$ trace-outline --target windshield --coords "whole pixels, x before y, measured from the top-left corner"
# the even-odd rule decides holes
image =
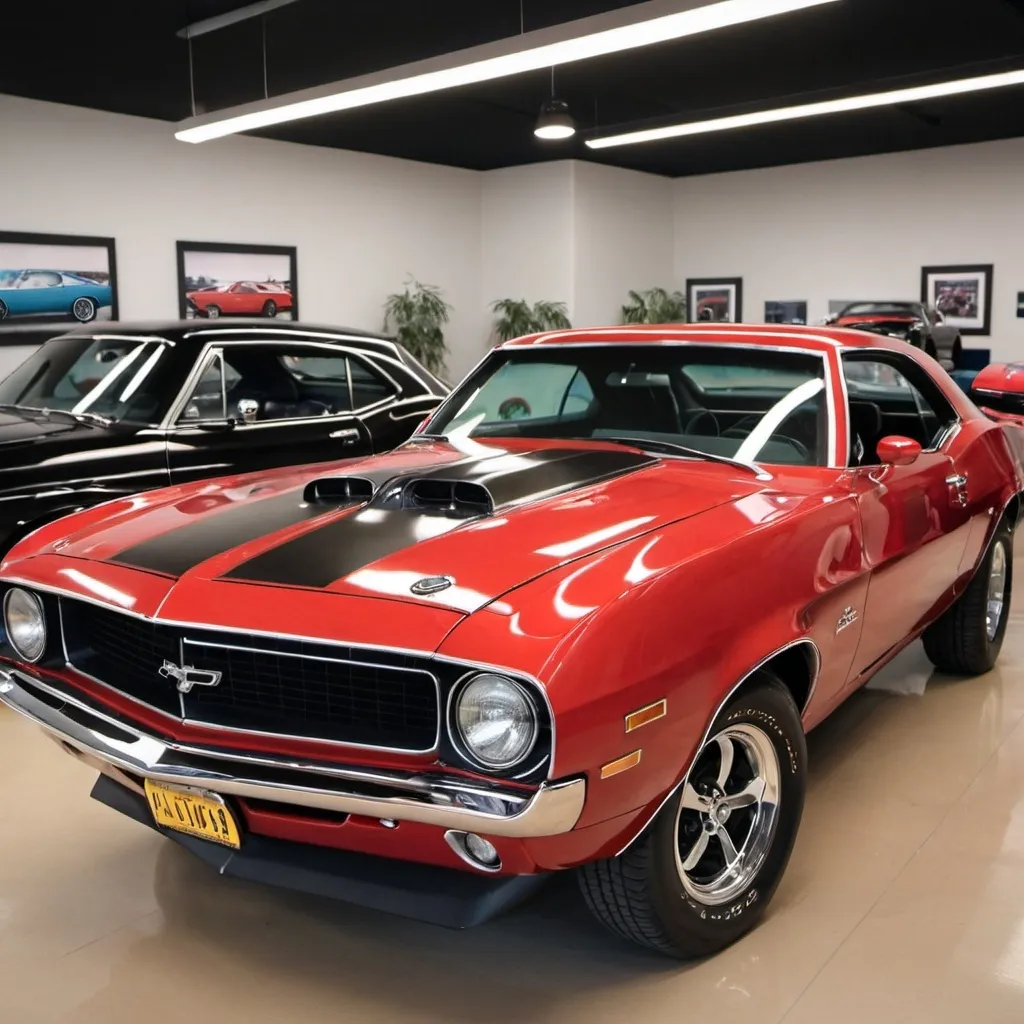
[[[868,302],[866,303],[856,303],[845,308],[840,315],[841,317],[862,315],[869,316],[916,316],[919,312],[911,303],[893,302]]]
[[[159,381],[159,364],[168,346],[161,343],[108,336],[102,339],[85,337],[64,338],[47,343],[0,384],[0,405],[97,415],[105,418],[149,423],[157,421],[165,397]]]
[[[495,353],[449,397],[425,428],[426,434],[595,440],[621,438],[678,445],[712,457],[726,457],[741,461],[801,465],[827,465],[828,413],[822,356],[769,350],[752,346],[626,344],[521,350],[511,349]]]

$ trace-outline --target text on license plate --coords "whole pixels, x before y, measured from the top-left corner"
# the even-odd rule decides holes
[[[238,849],[241,844],[240,832],[231,811],[217,794],[175,788],[145,779],[145,790],[153,817],[158,825],[229,846]]]

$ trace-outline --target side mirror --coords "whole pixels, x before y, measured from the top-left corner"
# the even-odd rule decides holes
[[[259,403],[253,399],[240,399],[237,405],[238,412],[245,424],[252,424],[256,421],[259,411]]]
[[[905,466],[913,464],[922,453],[922,447],[918,441],[905,437],[896,435],[888,435],[879,441],[877,447],[877,455],[879,460],[883,465],[898,466]]]

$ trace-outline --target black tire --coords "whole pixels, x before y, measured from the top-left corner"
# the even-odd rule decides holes
[[[0,299],[0,320],[6,319],[8,315],[8,308],[6,304]]]
[[[273,300],[267,300],[262,309],[262,316],[269,318],[273,318],[277,316],[278,308],[276,302]]]
[[[675,957],[686,959],[708,956],[730,945],[751,929],[765,912],[788,862],[802,815],[806,783],[806,744],[800,714],[789,691],[773,674],[762,670],[718,715],[684,782],[662,808],[643,834],[620,856],[584,865],[578,873],[583,896],[594,915],[616,935]],[[704,786],[694,775],[717,748],[716,737],[735,726],[747,726],[769,743],[777,759],[778,785],[777,813],[771,830],[765,832],[765,852],[758,868],[726,902],[714,903],[696,897],[684,883],[678,864],[679,837],[684,786]],[[752,820],[760,818],[761,810],[751,811]]]
[[[971,676],[983,674],[993,668],[1000,652],[1006,629],[1012,593],[1013,563],[1013,532],[1005,519],[999,525],[984,557],[969,585],[952,606],[923,633],[923,642],[926,655],[939,671],[952,675]],[[994,630],[989,628],[989,587],[994,565],[1001,556],[1005,570],[1002,598],[998,613],[994,614]]]
[[[98,311],[98,306],[96,301],[87,296],[81,296],[74,300],[70,309],[71,316],[77,321],[81,323],[86,323],[90,322],[96,318]]]

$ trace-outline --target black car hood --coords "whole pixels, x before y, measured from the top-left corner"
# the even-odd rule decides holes
[[[84,425],[90,434],[89,425],[79,423],[62,416],[48,417],[42,414],[28,411],[12,410],[0,410],[0,447],[33,444],[50,437],[80,430]]]

